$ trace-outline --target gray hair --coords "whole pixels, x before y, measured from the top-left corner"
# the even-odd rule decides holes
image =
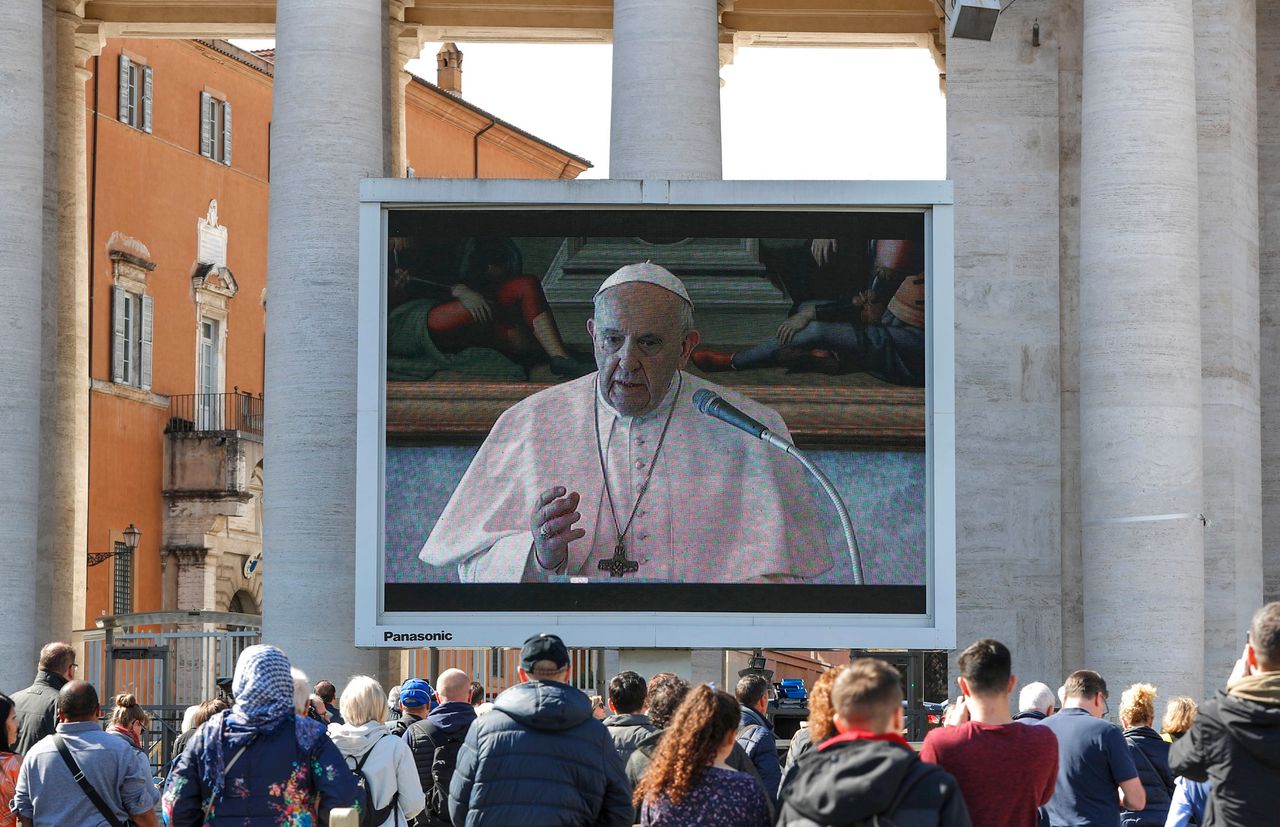
[[[1050,709],[1055,706],[1053,690],[1046,684],[1042,682],[1033,682],[1023,687],[1019,694],[1018,706],[1020,712]]]
[[[296,714],[305,715],[310,702],[311,688],[307,675],[301,670],[295,667],[290,669],[294,685],[293,698],[293,703]]]

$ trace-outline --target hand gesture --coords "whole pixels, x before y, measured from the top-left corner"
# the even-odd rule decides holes
[[[471,315],[476,322],[485,323],[491,321],[493,312],[490,304],[482,295],[473,289],[462,284],[457,284],[452,288],[451,293]]]
[[[957,726],[970,721],[970,712],[966,704],[966,696],[960,696],[955,703],[949,706],[944,717],[944,726]]]
[[[816,309],[809,303],[804,303],[795,315],[789,317],[781,323],[777,331],[777,338],[780,345],[785,346],[816,317]]]
[[[531,515],[531,530],[534,540],[534,549],[538,564],[545,569],[558,571],[567,561],[569,543],[585,536],[585,530],[572,527],[582,516],[577,510],[580,499],[579,492],[567,492],[566,488],[558,486],[542,492],[535,502]]]
[[[813,239],[811,243],[811,254],[816,264],[820,267],[824,266],[830,262],[837,251],[837,239]]]
[[[1233,670],[1228,679],[1228,685],[1243,677],[1252,674],[1252,669],[1249,663],[1249,656],[1250,646],[1247,644],[1240,658],[1235,664]]]

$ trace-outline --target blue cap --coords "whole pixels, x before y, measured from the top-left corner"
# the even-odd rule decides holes
[[[422,679],[409,679],[402,684],[400,692],[400,703],[402,707],[418,707],[427,706],[433,698],[434,693],[429,683]]]

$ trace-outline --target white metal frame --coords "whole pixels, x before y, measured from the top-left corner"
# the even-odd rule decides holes
[[[361,186],[358,352],[356,611],[355,641],[360,646],[401,647],[408,645],[486,646],[516,645],[533,631],[556,632],[572,645],[642,648],[870,648],[953,649],[956,637],[953,196],[949,181],[588,181],[368,179]],[[927,262],[926,340],[928,379],[926,391],[927,541],[926,612],[921,615],[834,614],[830,613],[666,612],[385,612],[383,608],[385,441],[385,248],[388,210],[408,208],[500,209],[534,206],[558,209],[588,208],[885,211],[921,212],[924,216]]]

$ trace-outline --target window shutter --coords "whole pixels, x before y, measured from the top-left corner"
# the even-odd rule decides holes
[[[133,121],[130,111],[131,96],[130,91],[131,62],[125,54],[121,53],[119,57],[118,118],[121,122],[132,125]]]
[[[212,158],[213,146],[213,137],[212,133],[213,127],[211,116],[211,96],[206,92],[201,92],[200,98],[201,120],[200,154],[205,157]]]
[[[142,66],[141,128],[148,133],[152,133],[152,105],[153,83],[153,69],[149,66]]]
[[[222,137],[223,145],[223,155],[222,162],[229,166],[232,164],[232,108],[229,100],[222,103],[223,111],[223,133]]]
[[[112,380],[117,383],[122,383],[126,381],[124,374],[124,360],[125,338],[127,334],[125,327],[125,290],[117,286],[112,289],[113,332],[112,351]]]
[[[141,298],[142,314],[140,353],[140,386],[145,390],[150,390],[152,382],[152,351],[153,329],[153,298],[144,294]]]

